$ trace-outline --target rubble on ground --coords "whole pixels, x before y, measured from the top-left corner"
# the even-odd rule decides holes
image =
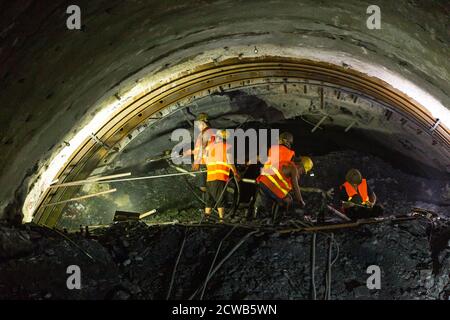
[[[71,213],[58,226],[78,229],[81,224],[102,223],[106,225],[90,231],[68,235],[33,225],[13,227],[0,225],[0,299],[167,299],[198,299],[203,295],[203,299],[311,299],[311,234],[294,233],[280,234],[266,229],[256,232],[240,243],[253,229],[238,227],[231,232],[232,226],[215,224],[213,219],[205,226],[185,226],[202,222],[202,206],[198,181],[189,188],[185,180],[175,183],[177,178],[173,178],[170,184],[159,190],[164,181],[155,179],[151,195],[139,198],[140,212],[147,208],[156,208],[156,212],[143,221],[111,223],[115,208],[96,206],[74,202]],[[387,215],[401,215],[409,213],[414,206],[435,212],[442,218],[435,223],[423,219],[396,224],[388,223],[369,225],[334,232],[335,242],[332,248],[332,258],[337,260],[332,267],[331,299],[448,299],[450,294],[450,236],[448,187],[445,180],[431,180],[404,173],[378,158],[351,151],[340,151],[314,157],[314,176],[302,177],[302,185],[327,190],[341,184],[346,171],[353,167],[359,168],[375,192]],[[317,260],[314,275],[318,299],[323,298],[329,233],[317,233]],[[366,285],[367,269],[371,265],[379,265],[382,273],[381,290],[369,290]],[[66,285],[68,268],[71,264],[81,267],[82,290],[69,290]],[[304,193],[307,204],[304,213],[317,214],[322,204],[322,196],[316,193]],[[245,208],[237,211],[235,216],[226,215],[226,221],[233,223],[270,223],[270,219],[266,221],[247,221],[247,212]],[[294,228],[291,219],[301,219],[301,212],[288,215],[281,214],[279,228]],[[203,290],[203,285],[210,270],[214,271]],[[168,193],[164,191],[173,186],[177,186],[176,192]],[[235,247],[235,252],[220,264]],[[217,249],[222,241],[221,249],[216,257]],[[175,263],[182,247],[179,263]],[[170,201],[176,195],[178,202]],[[86,215],[80,220],[79,214]]]
[[[200,299],[204,283],[222,240],[221,248],[215,260],[215,267],[224,262],[209,279],[203,294],[203,299],[311,299],[311,234],[297,233],[282,234],[266,231],[257,231],[240,244],[241,240],[254,230],[226,225],[212,224],[201,227],[177,225],[148,226],[141,222],[120,222],[107,227],[93,230],[86,234],[60,234],[48,229],[35,226],[10,227],[0,226],[1,249],[0,254],[0,299],[167,299],[175,264],[180,253],[169,299]],[[337,260],[332,267],[331,299],[448,299],[450,295],[449,285],[450,263],[450,224],[442,220],[430,234],[430,224],[421,219],[397,224],[385,223],[335,231],[331,258]],[[318,299],[323,299],[329,233],[317,233],[315,281]],[[66,284],[68,276],[66,268],[70,265],[77,265],[81,268],[82,290],[68,290]],[[369,265],[378,265],[381,269],[381,289],[369,290],[366,285]],[[17,246],[2,241],[6,239],[17,242]],[[223,261],[234,247],[235,252]]]

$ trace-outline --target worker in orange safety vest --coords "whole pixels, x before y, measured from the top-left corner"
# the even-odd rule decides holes
[[[194,171],[200,170],[200,166],[204,166],[206,163],[206,161],[209,145],[213,143],[215,136],[212,129],[210,128],[208,120],[208,115],[205,113],[201,113],[196,117],[194,133],[199,132],[194,145],[194,149],[187,150],[183,155],[183,157],[189,156],[193,156],[192,169]],[[203,180],[200,189],[204,192],[206,189],[206,180]]]
[[[209,125],[208,119],[208,115],[205,113],[200,113],[197,117],[195,123],[199,132],[197,139],[195,142],[194,149],[190,152],[194,157],[194,161],[192,165],[192,170],[198,170],[200,166],[206,164],[206,159],[209,145],[214,142],[215,135],[213,134],[212,130]]]
[[[350,169],[347,173],[345,178],[346,180],[340,187],[340,199],[342,203],[342,211],[349,217],[353,219],[372,217],[376,217],[382,215],[383,211],[382,207],[376,204],[377,199],[376,194],[372,191],[365,178],[363,178],[361,172],[356,169]]]
[[[280,135],[279,144],[271,147],[268,153],[268,159],[262,168],[261,173],[256,180],[258,187],[255,200],[253,217],[256,217],[273,213],[276,205],[284,207],[289,207],[293,201],[292,193],[296,201],[302,208],[306,205],[301,194],[299,183],[300,175],[312,169],[312,160],[308,157],[303,157],[294,159],[295,153],[291,148],[293,143],[293,136],[289,133],[285,132]]]
[[[211,214],[212,208],[217,208],[220,222],[223,222],[225,209],[224,202],[224,197],[230,176],[231,171],[239,181],[240,178],[236,168],[232,162],[230,150],[230,145],[226,143],[227,134],[227,130],[218,130],[213,141],[209,144],[207,157],[206,158],[207,176],[206,185],[205,214],[206,218],[209,218]]]

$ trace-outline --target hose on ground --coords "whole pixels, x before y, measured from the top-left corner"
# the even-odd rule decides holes
[[[202,300],[206,289],[209,278],[210,275],[212,271],[223,243],[231,234],[236,228],[236,226],[234,226],[225,236],[220,242],[216,251],[216,253],[213,260],[210,268],[206,277],[203,287],[202,292],[200,296],[200,300]]]
[[[316,301],[317,295],[315,283],[315,271],[316,251],[316,238],[317,234],[315,232],[312,234],[311,249],[311,299]]]
[[[205,281],[205,282],[210,280],[213,276],[220,268],[233,254],[249,237],[258,232],[259,231],[253,231],[246,234],[230,251],[217,265],[209,274],[209,275]],[[199,288],[190,296],[189,300],[192,300],[203,286]]]
[[[330,300],[331,296],[331,278],[332,258],[332,248],[334,239],[334,235],[332,232],[328,239],[328,244],[327,265],[327,269],[325,277],[325,281],[326,285],[324,295],[324,300]]]
[[[234,196],[232,210],[230,216],[233,217],[235,216],[237,209],[238,211],[240,200],[240,188],[239,183],[234,175],[233,174],[233,179],[235,183],[236,189],[236,193]]]
[[[177,268],[182,254],[185,246],[187,235],[188,231],[187,233],[188,228],[186,226],[185,230],[184,237],[178,254],[176,262],[174,266],[168,291],[166,298],[166,300],[169,300],[171,294]]]

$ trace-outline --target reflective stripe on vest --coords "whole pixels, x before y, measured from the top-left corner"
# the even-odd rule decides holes
[[[344,187],[346,191],[348,197],[348,201],[351,201],[352,199],[355,195],[359,195],[361,197],[363,205],[369,201],[368,188],[366,179],[362,179],[362,181],[358,186],[357,191],[349,182],[345,182],[340,188]]]
[[[264,184],[271,192],[279,198],[282,199],[292,190],[292,184],[291,179],[283,175],[280,169],[284,166],[292,164],[291,160],[295,153],[287,147],[281,145],[270,148],[269,153],[269,158],[264,166],[261,171],[261,175],[258,177],[257,181]]]
[[[207,167],[207,181],[214,181],[218,180],[223,181],[228,181],[230,173],[230,166],[227,162],[227,150],[229,146],[228,144],[222,142],[210,144],[209,152],[206,163]]]

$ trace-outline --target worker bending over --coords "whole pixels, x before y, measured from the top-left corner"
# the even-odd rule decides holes
[[[254,217],[265,215],[276,212],[276,206],[288,208],[292,205],[293,199],[290,193],[292,192],[296,201],[301,207],[306,206],[302,197],[299,184],[300,175],[309,171],[312,167],[312,162],[310,158],[304,157],[294,159],[295,153],[291,148],[293,143],[293,136],[289,133],[281,133],[280,138],[279,145],[273,146],[269,149],[268,155],[268,159],[261,171],[261,173],[256,180],[258,186],[256,194],[254,213]]]
[[[347,173],[345,178],[346,180],[340,187],[340,199],[342,203],[342,210],[349,218],[353,219],[377,217],[383,214],[383,210],[381,206],[376,205],[377,198],[374,192],[372,191],[367,183],[367,180],[363,178],[361,172],[356,169],[350,169]]]
[[[209,218],[211,214],[212,208],[217,208],[219,216],[219,221],[223,222],[225,208],[224,207],[224,197],[230,176],[231,170],[238,181],[239,180],[239,176],[235,166],[232,164],[232,160],[230,152],[230,145],[226,143],[227,134],[227,130],[218,130],[214,138],[208,147],[208,153],[206,161],[207,172],[206,191],[206,201],[205,214],[206,218]]]

